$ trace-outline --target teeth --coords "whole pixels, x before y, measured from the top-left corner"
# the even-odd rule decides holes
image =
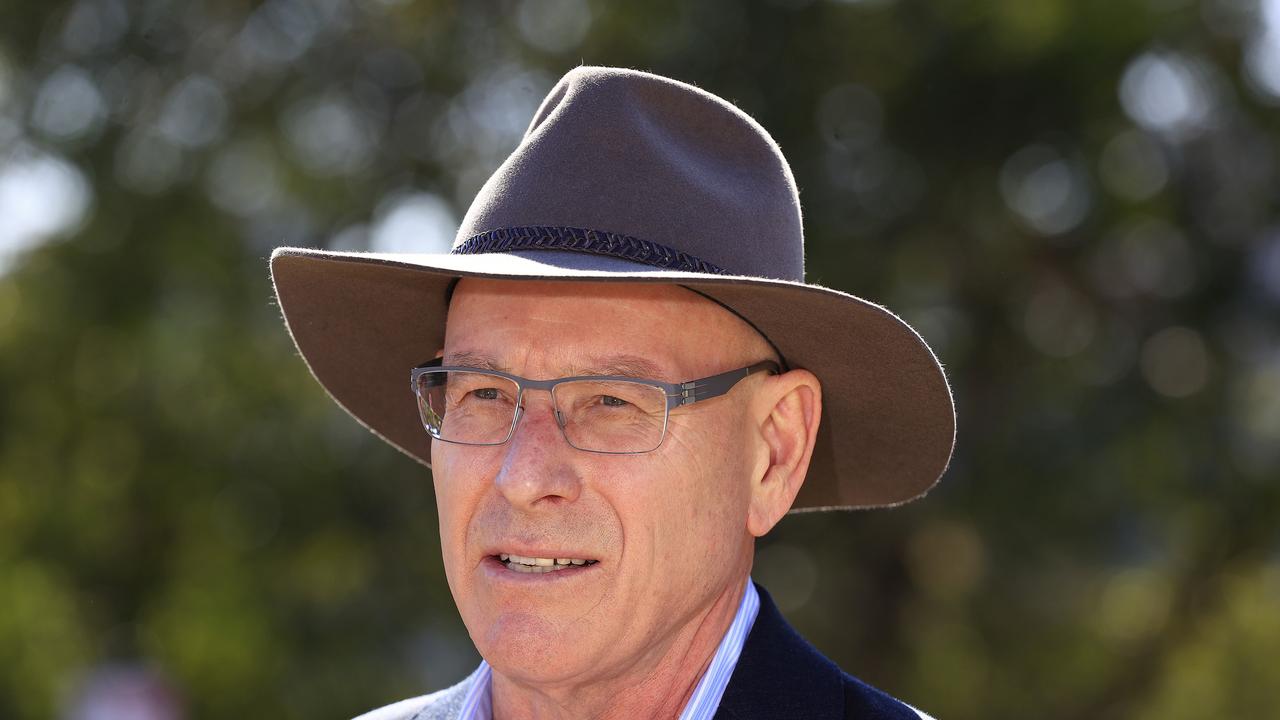
[[[557,571],[568,567],[594,564],[597,561],[574,558],[542,558],[528,557],[505,553],[500,553],[498,557],[509,569],[526,573],[543,573]]]

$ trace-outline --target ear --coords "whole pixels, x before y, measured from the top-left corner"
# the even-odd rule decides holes
[[[789,511],[806,475],[816,440],[821,414],[821,384],[810,371],[797,369],[777,376],[768,377],[755,398],[753,409],[758,422],[760,446],[752,486],[747,530],[755,537],[762,537]]]

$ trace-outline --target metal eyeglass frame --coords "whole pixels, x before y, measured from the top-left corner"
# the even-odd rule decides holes
[[[553,414],[563,437],[570,446],[582,451],[604,454],[629,455],[642,454],[656,450],[664,442],[671,409],[724,395],[743,379],[761,371],[779,375],[781,368],[779,364],[768,359],[752,365],[696,380],[676,383],[617,375],[599,375],[575,376],[546,380],[533,380],[500,371],[460,366],[443,366],[443,358],[437,357],[414,368],[411,372],[411,390],[418,401],[419,380],[422,375],[442,371],[463,371],[491,375],[509,380],[517,386],[517,403],[511,424],[505,437],[499,441],[488,443],[469,443],[442,438],[432,431],[419,405],[419,415],[425,429],[432,438],[454,444],[473,446],[495,446],[504,444],[510,440],[524,411],[523,396],[526,389],[551,391],[556,385],[576,381],[624,381],[653,386],[663,391],[667,399],[661,435],[652,449],[636,451],[606,451],[581,448],[573,444],[565,431],[565,424],[558,410]]]

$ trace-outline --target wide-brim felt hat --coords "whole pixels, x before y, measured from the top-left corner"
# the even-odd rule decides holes
[[[410,370],[442,349],[450,290],[458,278],[678,284],[702,295],[748,321],[778,350],[789,367],[811,370],[822,384],[823,413],[810,469],[795,504],[796,509],[900,505],[929,491],[946,469],[954,446],[955,416],[949,386],[934,353],[912,328],[880,304],[804,281],[801,214],[796,184],[778,146],[758,123],[730,103],[691,85],[635,70],[579,66],[564,76],[543,101],[518,147],[485,184],[469,208],[450,253],[366,253],[279,247],[270,258],[275,291],[290,333],[313,374],[339,405],[392,446],[429,466],[432,440],[424,429],[408,381]]]

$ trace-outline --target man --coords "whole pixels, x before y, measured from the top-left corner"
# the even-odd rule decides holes
[[[340,405],[388,442],[433,468],[446,577],[483,664],[458,686],[371,712],[366,720],[449,718],[917,718],[915,710],[841,672],[789,628],[763,590],[749,582],[754,542],[794,508],[878,507],[908,501],[928,491],[947,466],[955,433],[950,392],[936,359],[917,334],[886,310],[855,297],[803,283],[803,242],[796,184],[777,146],[761,127],[731,104],[691,86],[636,71],[583,67],[569,72],[544,100],[520,145],[483,188],[462,223],[452,253],[385,255],[279,249],[271,259],[277,293],[291,333],[314,374]]]

